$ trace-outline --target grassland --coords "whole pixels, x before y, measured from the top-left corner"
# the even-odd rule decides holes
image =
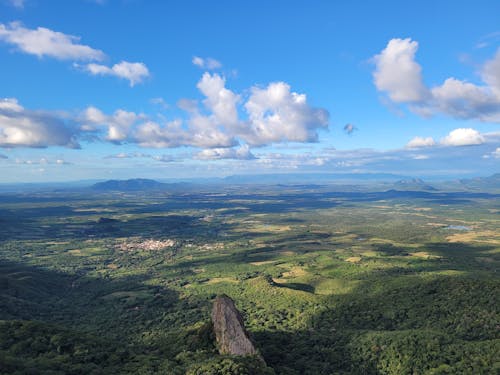
[[[461,192],[340,191],[331,185],[310,188],[287,186],[199,187],[188,191],[122,192],[61,191],[32,194],[6,194],[0,197],[0,333],[0,373],[69,373],[260,374],[496,374],[500,369],[500,281],[498,273],[500,258],[499,195]],[[261,368],[252,360],[218,356],[209,325],[211,301],[220,292],[231,296],[245,316],[245,322],[269,368]]]

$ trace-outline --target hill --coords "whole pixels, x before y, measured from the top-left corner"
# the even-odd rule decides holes
[[[462,179],[458,182],[469,189],[498,189],[500,186],[500,173],[497,173],[490,176],[484,177],[480,177],[468,179]]]
[[[395,188],[399,190],[419,190],[434,191],[438,190],[421,179],[417,178],[412,178],[410,179],[404,179],[400,180],[395,183],[394,184]]]
[[[167,184],[162,183],[155,180],[147,179],[135,178],[137,179],[119,180],[109,180],[102,182],[97,183],[91,186],[92,190],[107,191],[127,191],[150,190],[154,190],[166,188]]]

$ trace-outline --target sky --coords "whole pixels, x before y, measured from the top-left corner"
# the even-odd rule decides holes
[[[418,177],[486,176],[500,171],[500,3],[496,0],[460,1],[271,1],[49,0],[0,0],[0,183],[138,178],[173,179],[271,173],[392,173]]]

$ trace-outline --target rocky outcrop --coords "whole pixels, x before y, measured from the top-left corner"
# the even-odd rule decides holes
[[[258,355],[257,351],[250,339],[248,333],[245,328],[241,314],[235,306],[234,301],[226,295],[220,295],[215,299],[212,311],[212,319],[213,327],[220,354],[241,355]]]

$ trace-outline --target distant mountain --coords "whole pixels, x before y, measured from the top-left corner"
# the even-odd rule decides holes
[[[155,180],[136,178],[138,179],[118,180],[110,180],[102,182],[97,183],[91,186],[92,190],[105,191],[130,191],[153,190],[162,189],[168,186],[169,184],[162,183]]]
[[[468,179],[460,179],[458,182],[463,186],[467,188],[472,190],[483,189],[487,189],[500,190],[500,173],[497,173],[487,177],[480,177]]]
[[[380,182],[385,181],[390,182],[409,178],[405,176],[386,173],[341,173],[337,174],[329,173],[294,173],[290,174],[267,174],[245,175],[235,175],[224,177],[224,183],[245,184],[313,184],[333,182],[355,182],[359,183],[364,181],[371,182]]]
[[[479,177],[467,179],[459,179],[460,183],[465,184],[472,184],[470,185],[479,184],[499,184],[500,182],[500,173],[497,173],[490,176],[484,177]]]
[[[409,179],[404,179],[400,180],[395,183],[394,184],[395,189],[400,190],[417,190],[436,191],[437,189],[430,185],[429,185],[421,179],[417,178],[413,178]]]

